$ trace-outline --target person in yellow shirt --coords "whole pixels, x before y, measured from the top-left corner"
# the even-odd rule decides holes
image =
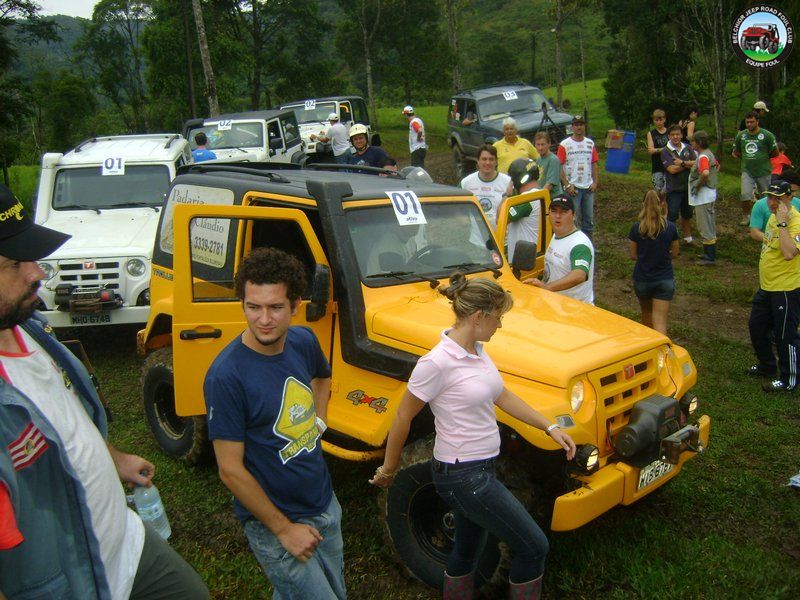
[[[518,136],[518,130],[517,123],[512,117],[508,117],[503,120],[503,126],[504,138],[494,143],[494,146],[497,150],[498,171],[507,174],[510,164],[515,160],[519,158],[529,158],[535,160],[539,158],[539,154],[532,143],[528,140]]]
[[[797,365],[800,343],[800,337],[797,330],[800,323],[800,212],[791,206],[792,190],[788,183],[778,180],[770,185],[766,192],[768,207],[772,214],[767,223],[759,265],[759,288],[753,297],[749,325],[750,337],[758,362],[749,368],[748,373],[754,376],[768,376],[770,380],[762,385],[764,390],[770,392],[793,392],[797,387]],[[777,363],[772,350],[773,340],[777,349]]]

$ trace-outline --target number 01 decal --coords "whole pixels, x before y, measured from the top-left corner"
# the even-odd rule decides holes
[[[421,205],[417,196],[413,191],[405,190],[403,191],[392,191],[386,192],[391,201],[396,216],[400,225],[412,225],[427,224]]]
[[[101,175],[104,176],[121,175],[125,175],[125,163],[123,158],[119,157],[108,157],[103,161],[102,166]]]

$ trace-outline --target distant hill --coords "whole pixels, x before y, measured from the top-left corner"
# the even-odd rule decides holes
[[[49,18],[57,23],[60,40],[52,43],[40,42],[29,43],[26,39],[19,37],[13,27],[11,28],[14,42],[17,48],[18,57],[14,67],[14,72],[20,75],[25,79],[30,80],[37,71],[43,68],[52,71],[68,68],[74,64],[74,54],[73,47],[75,43],[82,34],[84,24],[90,22],[85,19],[61,15],[56,15]]]

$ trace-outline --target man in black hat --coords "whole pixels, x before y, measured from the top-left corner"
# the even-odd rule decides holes
[[[522,282],[559,293],[592,304],[594,299],[593,292],[594,249],[590,238],[575,225],[575,206],[572,198],[565,196],[558,196],[553,198],[550,205],[550,217],[553,233],[545,255],[545,269],[542,281],[531,277]]]
[[[36,262],[58,249],[70,236],[32,223],[24,208],[7,187],[0,185],[0,596],[52,597],[82,599],[115,598],[208,598],[208,592],[200,576],[127,506],[121,483],[150,486],[155,466],[145,459],[119,451],[108,442],[106,416],[92,381],[82,364],[55,339],[49,326],[34,312],[39,286],[45,275]]]
[[[797,364],[800,342],[797,329],[800,324],[800,212],[791,206],[792,192],[790,184],[780,181],[770,185],[766,192],[768,205],[771,215],[766,226],[759,265],[759,288],[753,297],[749,326],[751,341],[758,363],[751,366],[748,371],[750,375],[771,377],[769,381],[763,384],[763,390],[770,392],[793,392],[798,384],[798,369]],[[777,363],[772,348],[773,340],[777,349]]]

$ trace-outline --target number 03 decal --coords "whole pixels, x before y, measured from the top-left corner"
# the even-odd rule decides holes
[[[391,201],[396,216],[400,225],[412,225],[427,224],[421,205],[417,196],[413,191],[405,190],[403,191],[393,191],[385,192]]]

